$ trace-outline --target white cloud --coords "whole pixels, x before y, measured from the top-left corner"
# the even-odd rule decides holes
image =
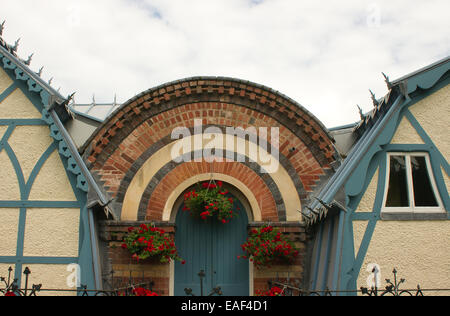
[[[65,94],[77,91],[77,102],[90,102],[93,93],[98,102],[111,102],[114,95],[122,102],[147,89],[165,82],[198,75],[230,76],[266,85],[283,93],[302,104],[329,127],[358,121],[357,103],[367,111],[371,109],[369,87],[380,97],[387,92],[380,72],[385,71],[393,80],[450,54],[450,43],[448,15],[450,4],[447,0],[410,1],[373,1],[351,0],[346,1],[250,0],[81,0],[77,1],[45,0],[5,0],[0,18],[8,20],[4,36],[10,42],[22,36],[19,52],[23,58],[34,52],[33,68],[37,70],[44,64],[44,78],[55,77],[53,85]]]

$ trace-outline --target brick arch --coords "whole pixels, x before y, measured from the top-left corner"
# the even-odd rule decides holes
[[[167,135],[159,140],[159,141],[153,144],[137,159],[134,162],[123,177],[117,190],[118,192],[115,201],[117,209],[121,209],[122,204],[124,199],[124,195],[133,178],[135,177],[139,169],[143,166],[144,162],[152,156],[156,152],[172,142],[171,135]],[[279,161],[281,165],[288,173],[297,191],[299,198],[302,203],[306,203],[307,193],[300,177],[289,159],[281,152],[279,155]],[[214,125],[206,125],[205,128],[213,126],[220,129],[225,134],[226,130],[226,126]],[[191,135],[195,135],[194,128],[190,128]],[[309,183],[303,179],[307,184],[309,189]],[[169,170],[172,166],[164,169]],[[246,161],[250,159],[247,158]]]
[[[299,104],[278,92],[266,87],[250,82],[227,78],[207,77],[201,78],[191,78],[166,84],[146,91],[128,101],[109,118],[91,137],[82,150],[90,163],[99,165],[103,165],[112,153],[117,145],[121,143],[145,122],[153,124],[158,124],[154,119],[170,110],[179,108],[185,105],[204,102],[220,104],[225,103],[242,107],[256,112],[256,117],[270,117],[280,125],[290,131],[307,146],[322,168],[328,168],[330,164],[340,159],[335,149],[332,138],[320,121]],[[210,109],[203,117],[211,117],[215,115],[214,109]]]
[[[150,194],[141,200],[141,204],[145,206],[145,217],[140,216],[138,219],[143,220],[161,221],[163,217],[163,213],[167,201],[171,193],[183,182],[198,175],[208,174],[211,166],[208,162],[203,161],[201,162],[190,162],[181,164],[169,171],[156,185]],[[286,211],[277,207],[276,194],[264,181],[254,170],[244,164],[237,162],[229,161],[218,164],[215,173],[229,176],[243,183],[249,189],[260,204],[262,219],[264,221],[286,221]]]
[[[259,127],[276,126],[280,127],[280,156],[292,166],[290,172],[294,176],[293,180],[299,191],[300,199],[305,200],[307,192],[311,192],[322,176],[326,173],[327,169],[322,167],[302,140],[272,118],[242,106],[224,103],[205,103],[187,104],[160,114],[146,121],[135,129],[124,139],[118,143],[114,142],[110,143],[107,138],[102,141],[109,146],[102,150],[108,156],[106,161],[102,163],[92,160],[91,169],[107,187],[108,192],[120,202],[126,189],[125,185],[131,180],[132,176],[143,162],[159,148],[172,142],[169,136],[175,127],[184,127],[193,128],[195,118],[202,118],[204,126],[240,126],[244,128],[250,126]],[[117,131],[117,125],[108,132],[113,136]],[[102,151],[98,147],[95,151]],[[295,151],[290,150],[295,147]]]

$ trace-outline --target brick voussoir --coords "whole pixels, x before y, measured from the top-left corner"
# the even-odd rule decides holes
[[[291,118],[297,118],[297,121],[292,123],[298,127],[299,120],[297,116],[310,116],[309,125],[305,126],[306,132],[316,131],[319,124],[315,123],[316,119],[311,117],[309,113],[297,104],[293,104],[291,99],[270,92],[273,90],[257,85],[248,82],[244,83],[232,79],[227,82],[224,80],[220,83],[216,80],[207,78],[203,80],[193,81],[186,80],[185,82],[165,85],[151,94],[152,90],[150,90],[124,107],[129,119],[148,108],[148,104],[152,104],[151,99],[147,96],[152,95],[154,103],[158,105],[171,100],[189,95],[189,92],[186,88],[181,94],[175,92],[178,88],[197,87],[196,92],[201,94],[209,90],[209,94],[213,93],[222,94],[227,90],[230,95],[234,95],[236,85],[240,90],[239,95],[246,98],[250,101],[260,100],[260,104],[266,104],[266,99],[276,100],[269,103],[268,107],[278,107],[281,112],[288,112]],[[124,111],[119,111],[117,115],[111,118],[111,122],[120,128],[125,122],[119,118],[124,117]],[[327,137],[327,142],[332,143],[331,137]],[[132,107],[137,107],[137,110],[133,110]],[[246,91],[254,91],[251,93],[246,93]],[[160,98],[155,98],[157,94]],[[312,129],[311,125],[315,126]]]

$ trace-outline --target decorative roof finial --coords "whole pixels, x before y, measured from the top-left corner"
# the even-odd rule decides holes
[[[32,59],[34,55],[34,53],[32,53],[24,63],[25,63],[25,65],[29,66],[31,63]]]
[[[4,28],[5,30],[5,25],[6,21],[3,21],[0,25],[0,36],[4,35],[3,34]]]
[[[375,107],[379,106],[379,102],[376,98],[375,94],[372,92],[373,91],[369,89],[369,92],[370,90],[372,100]]]
[[[50,79],[48,82],[49,85],[51,85],[53,80],[53,77],[51,78]]]
[[[390,81],[389,76],[387,76],[383,71],[382,74],[384,76],[386,84],[387,84],[388,90],[391,90],[393,86],[391,82]]]
[[[365,116],[362,109],[358,104],[357,106],[359,110],[359,112],[361,119],[361,120],[365,120]]]
[[[11,47],[11,49],[14,53],[17,52],[20,40],[20,39],[21,38],[17,39],[13,47]]]
[[[73,93],[67,97],[67,98],[63,103],[66,108],[68,107],[71,101],[74,101],[74,97],[76,93],[75,91],[74,93]]]
[[[44,67],[41,67],[38,72],[37,74],[40,78],[42,75]]]

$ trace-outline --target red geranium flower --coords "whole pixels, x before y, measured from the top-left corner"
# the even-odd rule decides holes
[[[205,182],[200,185],[203,189],[199,190],[193,194],[186,195],[183,210],[189,210],[191,215],[195,215],[204,220],[209,217],[215,217],[222,223],[227,223],[234,217],[232,212],[234,204],[233,199],[225,196],[228,192],[222,192],[220,188],[223,186],[223,182],[219,181],[217,183],[209,182]],[[210,212],[205,214],[205,210]]]

